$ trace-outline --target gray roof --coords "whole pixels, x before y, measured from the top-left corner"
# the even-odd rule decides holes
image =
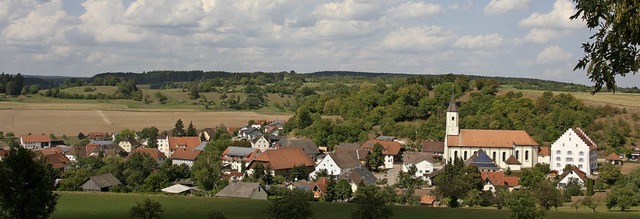
[[[206,145],[209,143],[206,141],[202,141],[199,145],[194,148],[194,150],[204,151],[206,147]]]
[[[433,163],[433,155],[432,153],[422,152],[410,152],[408,151],[403,153],[403,163],[408,164],[416,164],[420,162],[425,160],[431,163]]]
[[[111,145],[115,143],[112,141],[97,141],[93,140],[88,143],[90,144],[105,145]]]
[[[337,145],[335,150],[337,151],[335,152],[346,151],[354,151],[361,148],[361,144],[357,143],[341,143]]]
[[[366,185],[374,185],[377,181],[377,179],[368,169],[361,167],[352,170],[348,172],[340,174],[337,179],[346,179],[356,184],[364,183]]]
[[[215,195],[218,197],[225,197],[246,198],[251,198],[257,188],[262,186],[258,183],[252,182],[236,182],[230,184],[224,188],[219,192]]]
[[[234,146],[229,146],[228,148],[227,155],[232,156],[238,156],[245,157],[249,155],[255,151],[257,149],[251,148],[240,147]]]
[[[90,177],[87,181],[90,180],[94,181],[99,187],[104,188],[122,184],[119,180],[110,173],[106,173],[108,174],[104,174]]]
[[[346,169],[353,168],[361,166],[361,164],[359,160],[355,157],[355,154],[351,153],[340,153],[336,154],[329,154],[329,155],[341,169]]]
[[[381,140],[392,141],[396,139],[396,137],[392,136],[381,136],[383,135],[376,137],[377,140]]]
[[[453,94],[454,93],[452,93],[449,105],[447,111],[448,112],[458,112],[458,107],[457,107],[455,98]]]
[[[309,140],[289,140],[283,145],[283,148],[293,148],[297,147],[298,148],[302,148],[306,154],[315,156],[321,153],[316,144]]]

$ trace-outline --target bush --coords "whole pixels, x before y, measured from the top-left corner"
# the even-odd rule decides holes
[[[142,202],[136,202],[136,205],[131,208],[130,211],[130,215],[131,217],[147,219],[160,218],[162,218],[164,211],[160,203],[147,198]]]

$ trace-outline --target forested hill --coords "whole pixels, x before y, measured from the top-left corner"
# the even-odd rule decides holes
[[[154,87],[173,82],[184,82],[206,80],[219,78],[220,79],[240,80],[243,78],[260,78],[266,83],[271,83],[284,80],[309,81],[313,81],[325,79],[328,77],[342,77],[349,78],[349,81],[359,82],[363,80],[374,78],[385,77],[401,78],[408,77],[422,77],[433,80],[440,81],[450,78],[455,78],[457,74],[427,74],[385,73],[346,71],[322,71],[310,73],[295,73],[294,71],[286,72],[267,73],[263,72],[241,73],[218,71],[208,71],[194,70],[192,71],[152,71],[140,73],[122,72],[110,72],[98,74],[88,79],[89,82],[107,80],[110,78],[116,77],[122,80],[133,79],[136,84],[150,84]],[[504,86],[510,86],[519,89],[528,89],[554,91],[579,91],[588,92],[594,89],[590,86],[579,84],[528,78],[502,77],[498,77],[471,75],[467,75],[471,80],[480,79],[489,79],[494,80]],[[30,84],[38,84],[42,87],[48,87],[53,84],[62,84],[61,78],[57,77],[31,76],[27,76],[32,80]],[[640,93],[640,89],[635,88],[618,88],[616,92],[627,92]],[[66,80],[86,80],[86,78],[66,78]]]

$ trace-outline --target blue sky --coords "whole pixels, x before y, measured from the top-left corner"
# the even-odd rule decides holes
[[[582,54],[580,46],[591,34],[581,21],[571,21],[567,18],[575,11],[571,0],[496,0],[475,1],[329,0],[96,0],[2,0],[0,6],[0,72],[38,75],[90,76],[107,71],[190,70],[217,70],[242,72],[261,71],[285,71],[310,72],[326,70],[339,70],[425,74],[459,73],[464,74],[536,78],[587,84],[591,84],[584,71],[572,71],[573,67]],[[629,76],[618,81],[621,86],[637,86],[640,81],[639,76]]]

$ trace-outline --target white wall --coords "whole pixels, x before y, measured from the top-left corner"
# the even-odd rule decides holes
[[[565,166],[569,164],[576,166],[582,171],[590,175],[597,167],[596,160],[596,150],[590,151],[586,143],[580,139],[580,137],[570,128],[552,144],[550,150],[551,153],[550,168],[557,171],[562,172]]]
[[[173,165],[178,165],[185,164],[191,168],[193,166],[194,162],[195,161],[187,160],[177,159],[173,159],[172,162]]]
[[[471,157],[474,153],[481,149],[484,150],[489,158],[493,159],[500,168],[506,169],[509,166],[504,162],[512,155],[516,156],[516,153],[518,153],[518,160],[522,163],[521,168],[530,168],[534,166],[538,162],[538,158],[537,154],[538,148],[537,146],[516,146],[507,148],[501,147],[495,147],[491,148],[485,147],[452,147],[454,146],[445,148],[445,154],[448,154],[447,160],[453,161],[457,151],[457,157],[466,160],[464,156],[465,152],[467,153],[466,159]],[[528,159],[526,159],[525,153],[528,153]],[[494,151],[496,155],[494,160],[493,155]]]
[[[406,173],[407,172],[409,171],[410,166],[415,166],[417,170],[414,176],[417,177],[421,177],[424,181],[427,177],[423,176],[426,174],[432,173],[433,171],[433,164],[425,160],[424,160],[422,161],[421,161],[416,164],[403,164],[402,167],[402,171]]]
[[[263,152],[269,149],[270,145],[270,142],[263,136],[254,143],[252,143],[252,148],[257,149],[258,149],[262,152]]]
[[[341,174],[342,173],[342,169],[337,165],[330,155],[328,155],[324,157],[324,158],[315,168],[316,173],[323,170],[324,169],[326,169],[329,175],[336,176]]]

